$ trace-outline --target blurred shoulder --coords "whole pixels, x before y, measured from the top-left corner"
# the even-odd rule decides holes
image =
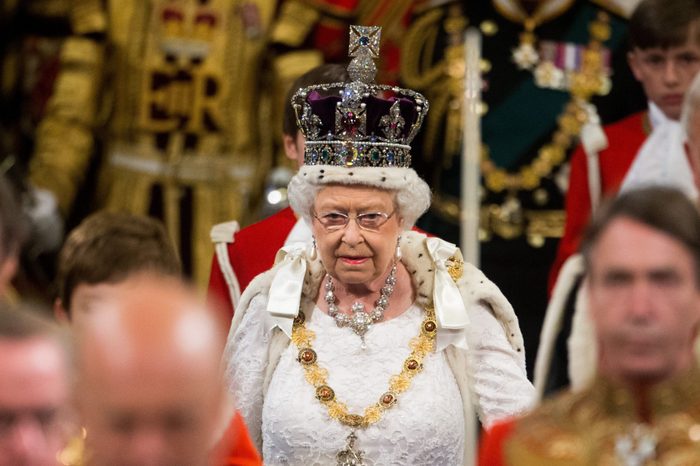
[[[515,421],[504,448],[506,458],[518,457],[527,460],[521,464],[579,464],[586,454],[583,438],[600,424],[601,413],[589,391],[578,393],[564,392],[546,401],[531,413]]]

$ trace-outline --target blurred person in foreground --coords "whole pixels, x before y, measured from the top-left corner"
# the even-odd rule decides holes
[[[67,444],[72,433],[71,399],[72,367],[68,340],[59,328],[31,310],[24,308],[11,309],[7,303],[0,301],[0,466],[45,466],[56,465],[58,456]]]
[[[469,465],[476,456],[474,413],[487,425],[502,417],[528,409],[534,389],[526,377],[522,337],[514,310],[496,286],[474,267],[464,262],[457,246],[410,229],[430,204],[430,189],[410,166],[410,143],[419,129],[429,104],[415,91],[374,84],[373,60],[379,53],[380,28],[351,26],[349,47],[354,58],[348,67],[352,82],[314,85],[296,91],[292,100],[305,141],[305,162],[289,184],[288,192],[291,208],[311,226],[314,242],[284,246],[273,269],[255,278],[243,294],[233,320],[225,355],[227,377],[236,403],[267,465],[337,464],[344,465],[384,464]]]
[[[694,346],[700,320],[700,216],[695,205],[682,193],[669,188],[653,187],[625,193],[598,210],[583,239],[582,248],[587,274],[585,287],[598,348],[597,376],[585,390],[575,393],[565,393],[545,403],[526,417],[496,425],[485,439],[481,453],[481,465],[492,465],[677,464],[700,464],[700,390],[700,376],[694,356]]]
[[[232,451],[227,441],[235,441],[237,425],[230,423],[231,413],[226,392],[220,376],[220,358],[225,338],[221,323],[200,301],[195,292],[177,279],[145,273],[133,276],[109,297],[98,304],[84,320],[77,336],[78,381],[76,385],[78,410],[87,433],[85,444],[85,460],[88,465],[105,466],[143,466],[259,465],[260,461],[252,447],[245,451]]]
[[[144,288],[139,278],[145,274],[156,275],[164,280],[181,278],[180,261],[163,225],[159,220],[150,217],[132,214],[101,211],[88,217],[69,234],[59,256],[59,270],[56,287],[59,292],[54,305],[55,316],[61,321],[69,322],[78,333],[90,332],[93,327],[86,324],[95,312],[99,312],[104,303]],[[231,453],[232,461],[224,464],[256,464],[242,462],[241,458],[257,458],[240,415],[233,414],[229,428],[221,439],[219,448],[224,449]],[[221,355],[213,355],[217,362]]]
[[[212,228],[211,237],[215,244],[215,255],[213,259],[208,288],[209,298],[217,301],[223,308],[227,317],[231,318],[242,293],[254,277],[270,268],[279,249],[288,244],[310,241],[312,235],[309,227],[302,218],[298,218],[289,206],[274,214],[239,231],[238,222],[234,221],[218,224]],[[313,68],[296,79],[287,93],[284,109],[282,143],[286,157],[298,168],[304,163],[304,135],[297,127],[295,112],[291,103],[292,97],[297,90],[312,84],[344,82],[349,78],[346,67],[338,64],[325,64]]]

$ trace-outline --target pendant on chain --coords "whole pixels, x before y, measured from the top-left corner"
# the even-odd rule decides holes
[[[337,464],[339,466],[364,466],[365,464],[363,457],[364,455],[364,451],[357,449],[355,444],[357,437],[353,430],[346,439],[346,448],[340,451],[336,454]]]

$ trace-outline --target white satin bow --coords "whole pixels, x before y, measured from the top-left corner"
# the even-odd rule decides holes
[[[457,247],[453,244],[447,242],[438,238],[427,238],[426,244],[431,257],[435,265],[433,300],[438,324],[440,328],[449,329],[463,329],[469,324],[469,320],[462,297],[457,286],[448,272],[446,263],[457,251]]]
[[[294,243],[281,248],[277,255],[276,262],[281,262],[271,283],[266,310],[271,320],[271,328],[277,326],[291,339],[293,320],[298,314],[301,300],[302,289],[307,266],[304,252],[308,246],[304,243]]]

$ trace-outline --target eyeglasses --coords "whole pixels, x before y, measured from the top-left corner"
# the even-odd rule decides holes
[[[333,211],[329,212],[323,212],[318,214],[314,213],[314,216],[327,231],[336,231],[345,228],[348,224],[351,218],[355,220],[359,228],[368,231],[376,232],[394,215],[395,211],[388,214],[384,212],[369,212],[358,214],[352,216],[346,213]]]

